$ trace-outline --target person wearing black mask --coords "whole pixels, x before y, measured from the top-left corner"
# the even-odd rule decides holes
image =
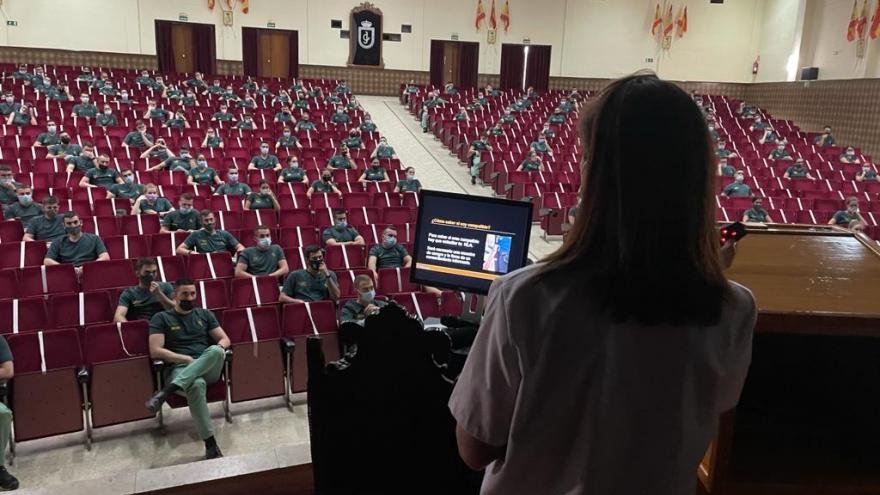
[[[322,171],[321,179],[312,183],[306,193],[307,197],[311,200],[313,193],[335,193],[339,198],[343,198],[341,192],[332,181],[332,170],[326,169]]]
[[[155,314],[150,321],[149,349],[151,358],[162,360],[165,364],[163,370],[165,387],[145,402],[145,407],[153,414],[158,413],[169,395],[176,394],[185,397],[199,436],[204,441],[206,459],[218,458],[223,456],[214,436],[214,431],[205,393],[208,386],[218,381],[222,373],[226,350],[232,343],[212,312],[206,309],[193,307],[197,294],[195,282],[189,278],[176,280],[173,296],[174,307]]]
[[[306,268],[291,272],[285,280],[279,299],[279,303],[310,302],[324,300],[336,301],[340,296],[340,292],[335,273],[327,269],[324,259],[324,251],[316,245],[310,245],[305,250],[305,256],[307,260]]]
[[[200,211],[202,229],[193,231],[177,248],[176,253],[179,255],[187,255],[195,253],[209,253],[221,251],[227,251],[236,254],[244,249],[244,246],[230,233],[224,230],[215,228],[216,219],[212,211],[206,209]]]
[[[138,285],[126,288],[120,295],[114,317],[114,322],[124,322],[132,320],[149,320],[156,314],[164,310],[174,309],[173,288],[169,283],[157,281],[159,272],[156,258],[144,257],[137,260],[134,268],[139,281]]]
[[[74,212],[68,212],[63,215],[64,227],[66,234],[52,242],[44,259],[43,264],[47,266],[69,263],[78,268],[84,263],[92,261],[105,261],[111,259],[100,237],[92,233],[82,232],[82,226],[79,216]]]

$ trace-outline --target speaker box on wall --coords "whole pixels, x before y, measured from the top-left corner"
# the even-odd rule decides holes
[[[801,73],[800,78],[802,80],[818,80],[819,68],[817,67],[806,67],[801,69]]]

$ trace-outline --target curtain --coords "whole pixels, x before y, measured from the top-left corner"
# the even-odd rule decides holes
[[[167,21],[155,20],[156,48],[158,67],[158,71],[171,72],[175,71],[175,64],[172,40],[171,27],[171,22]]]
[[[443,87],[444,83],[443,78],[443,69],[445,41],[441,40],[431,40],[430,65],[430,84],[436,87]]]
[[[477,83],[479,47],[479,43],[464,42],[460,44],[459,75],[459,82],[458,87],[465,89],[476,87]]]
[[[500,85],[501,89],[523,89],[522,82],[524,59],[523,45],[515,44],[503,44],[502,49],[500,79]]]
[[[298,78],[298,31],[289,31],[289,78]]]
[[[258,29],[254,28],[242,27],[243,70],[244,75],[258,77],[259,56],[258,49]]]
[[[531,86],[538,92],[547,91],[549,87],[549,77],[551,53],[551,46],[547,45],[530,45],[529,50],[528,63],[526,67],[526,87]]]
[[[195,64],[196,70],[205,74],[216,74],[216,45],[214,25],[210,24],[193,24],[193,42],[196,62]]]

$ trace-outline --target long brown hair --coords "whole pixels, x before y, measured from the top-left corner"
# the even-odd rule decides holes
[[[640,73],[617,80],[604,89],[598,98],[584,108],[580,123],[580,133],[584,149],[580,202],[574,223],[561,248],[546,258],[544,273],[569,273],[585,286],[600,307],[608,312],[613,321],[622,322],[631,319],[644,324],[714,324],[720,319],[721,305],[728,286],[719,259],[719,243],[714,227],[714,189],[715,161],[705,119],[691,98],[682,89],[651,74]]]

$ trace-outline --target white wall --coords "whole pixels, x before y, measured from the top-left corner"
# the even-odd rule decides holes
[[[880,77],[880,40],[872,40],[867,36],[866,50],[863,58],[857,57],[857,42],[849,42],[846,38],[847,28],[852,11],[852,0],[809,0],[804,23],[804,39],[801,45],[801,67],[814,66],[819,68],[819,79],[844,79],[870,77]],[[876,4],[869,1],[868,24],[866,31],[870,28],[871,15]],[[860,15],[863,0],[859,0],[858,7]]]
[[[760,57],[760,69],[755,81],[760,82],[788,81],[795,80],[800,69],[801,47],[807,0],[761,0],[762,5],[758,25],[760,30],[757,53]]]
[[[674,39],[671,50],[662,50],[658,39],[648,35],[656,0],[511,0],[511,27],[508,33],[499,30],[496,45],[486,44],[486,30],[477,33],[473,27],[476,0],[376,0],[376,4],[384,13],[386,32],[400,32],[400,24],[412,24],[413,34],[402,34],[402,41],[383,43],[385,66],[390,69],[429,70],[430,39],[448,39],[455,32],[461,41],[480,41],[480,73],[498,73],[502,42],[520,43],[526,36],[534,44],[552,44],[551,74],[578,77],[613,77],[650,67],[664,77],[683,80],[751,82],[751,62],[759,51],[765,64],[758,80],[785,80],[784,61],[790,56],[799,30],[788,22],[789,12],[806,0],[730,0],[722,4],[711,4],[706,0],[688,0],[689,30],[683,39]],[[217,57],[228,60],[241,60],[241,26],[266,27],[267,22],[274,22],[277,28],[299,30],[300,63],[316,65],[345,65],[348,54],[348,40],[339,38],[339,30],[330,28],[330,19],[342,19],[347,30],[349,11],[360,0],[253,0],[246,16],[236,7],[233,27],[223,27],[219,0],[213,12],[208,10],[206,0],[7,0],[1,12],[20,24],[10,28],[0,21],[0,45],[148,54],[155,54],[154,19],[176,20],[181,12],[192,22],[216,24]],[[841,9],[828,8],[807,20],[817,22],[822,15],[841,15]],[[785,24],[785,29],[771,28],[761,22],[764,18]],[[503,0],[495,0],[499,24]],[[833,4],[839,0],[816,0]],[[483,0],[487,10],[492,0]],[[677,1],[675,13],[683,2]]]

